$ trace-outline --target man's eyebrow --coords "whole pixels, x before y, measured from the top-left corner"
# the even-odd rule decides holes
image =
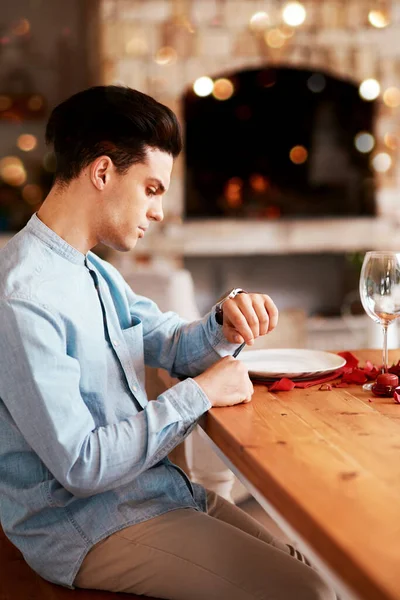
[[[157,178],[150,178],[150,182],[151,181],[157,184],[158,188],[158,190],[162,192],[163,194],[166,190],[165,191],[165,187],[161,181]]]

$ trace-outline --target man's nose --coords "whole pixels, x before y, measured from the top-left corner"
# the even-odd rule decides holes
[[[152,204],[150,208],[149,207],[148,216],[149,220],[160,222],[164,219],[164,215],[162,205],[162,198],[158,196]]]

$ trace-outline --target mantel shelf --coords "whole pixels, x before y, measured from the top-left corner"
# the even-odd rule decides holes
[[[153,224],[144,239],[140,241],[134,251],[135,255],[168,256],[231,256],[323,253],[343,253],[375,249],[400,250],[400,226],[394,219],[372,218],[326,219],[310,220],[255,221],[245,220],[207,220],[187,222],[180,224],[166,223],[160,226]]]
[[[133,253],[137,256],[192,257],[271,255],[331,253],[342,253],[371,250],[400,250],[400,226],[395,219],[379,218],[327,219],[301,220],[297,219],[265,222],[248,220],[218,220],[214,219],[185,222],[181,224],[172,223],[152,224],[144,239],[140,239]],[[4,246],[13,234],[0,234],[0,247]]]

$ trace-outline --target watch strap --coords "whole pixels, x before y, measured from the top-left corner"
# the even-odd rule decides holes
[[[247,293],[245,289],[239,288],[233,288],[228,294],[222,297],[218,302],[215,309],[215,318],[217,322],[219,325],[223,325],[223,305],[227,299],[232,299],[241,293]]]

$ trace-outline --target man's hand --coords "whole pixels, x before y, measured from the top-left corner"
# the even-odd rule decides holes
[[[243,363],[228,355],[220,360],[194,379],[203,390],[213,406],[231,406],[243,402],[249,402],[254,391],[252,383],[249,378],[247,369]]]
[[[255,293],[241,293],[231,299],[226,300],[223,304],[223,331],[226,338],[229,342],[240,344],[244,342],[249,345],[253,344],[255,339],[270,332],[276,327],[278,320],[278,310],[271,298],[267,295]]]

